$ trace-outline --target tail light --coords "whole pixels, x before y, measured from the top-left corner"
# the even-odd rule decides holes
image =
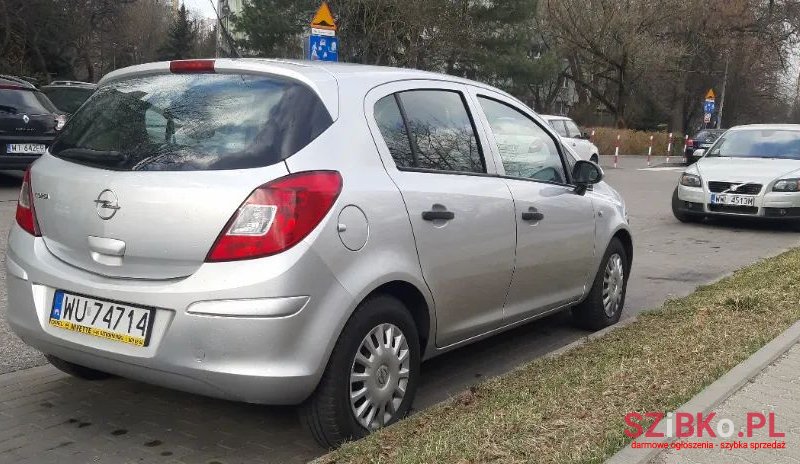
[[[694,143],[695,142],[691,139],[687,139],[686,142],[686,146],[689,147],[693,147]]]
[[[67,116],[62,114],[60,114],[55,116],[55,120],[56,124],[55,129],[57,131],[61,131],[64,127],[67,121]]]
[[[16,220],[19,225],[29,233],[35,236],[41,236],[36,218],[33,200],[33,194],[31,180],[30,167],[25,172],[21,186],[16,214]]]
[[[206,258],[207,262],[229,261],[258,258],[276,254],[291,248],[311,233],[328,213],[341,192],[342,179],[339,173],[334,171],[309,171],[290,175],[274,180],[255,189],[231,218],[213,245]]]

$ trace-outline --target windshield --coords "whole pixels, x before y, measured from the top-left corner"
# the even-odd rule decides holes
[[[52,88],[43,88],[42,90],[58,109],[70,114],[75,113],[82,104],[94,93],[94,89],[82,88],[54,87]]]
[[[51,148],[51,154],[77,163],[115,170],[219,170],[263,167],[282,161],[306,146],[332,124],[332,118],[315,92],[305,85],[291,79],[247,75],[196,74],[169,74],[130,79],[105,86],[97,90],[69,121],[62,134]]]
[[[800,159],[800,131],[790,130],[781,130],[761,129],[759,130],[745,130],[729,131],[713,145],[706,156],[713,157],[759,158]]]

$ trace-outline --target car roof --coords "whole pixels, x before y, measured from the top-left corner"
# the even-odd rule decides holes
[[[35,90],[36,88],[33,84],[21,78],[13,76],[4,75],[0,75],[0,85],[6,86],[19,87],[23,89],[31,90]]]
[[[543,119],[548,120],[571,120],[571,118],[565,116],[553,115],[540,115]]]
[[[783,130],[800,131],[800,124],[750,124],[748,125],[742,125],[733,127],[728,130],[732,131],[757,130]]]
[[[47,85],[46,85],[41,88],[54,88],[63,87],[78,88],[95,89],[98,85],[91,83],[78,81],[60,80],[56,80]]]
[[[321,94],[325,83],[334,80],[340,84],[357,84],[362,87],[368,89],[387,83],[403,80],[438,80],[482,87],[502,94],[516,100],[516,98],[503,91],[482,83],[454,76],[421,70],[349,63],[259,58],[213,58],[215,71],[221,73],[242,71],[274,73],[299,80],[309,85]],[[104,76],[98,84],[99,86],[130,77],[169,73],[170,62],[155,62],[116,70]]]

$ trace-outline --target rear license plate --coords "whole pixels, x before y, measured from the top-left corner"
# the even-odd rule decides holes
[[[97,299],[90,297],[68,293],[62,290],[56,290],[48,323],[53,326],[72,331],[142,347],[148,346],[153,325],[155,313],[154,309]]]
[[[754,201],[756,197],[752,196],[741,195],[727,194],[711,194],[711,204],[717,204],[739,206],[747,206],[754,207],[755,205]]]
[[[11,154],[44,154],[46,150],[46,146],[43,144],[6,144],[6,153]]]

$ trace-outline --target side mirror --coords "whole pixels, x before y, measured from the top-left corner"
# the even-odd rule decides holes
[[[575,192],[581,195],[583,195],[590,186],[603,180],[604,174],[602,168],[594,162],[583,160],[578,160],[575,164],[572,171],[572,178],[575,185]]]
[[[693,152],[692,157],[696,157],[699,158],[703,156],[704,156],[706,150],[704,149],[698,149]]]

